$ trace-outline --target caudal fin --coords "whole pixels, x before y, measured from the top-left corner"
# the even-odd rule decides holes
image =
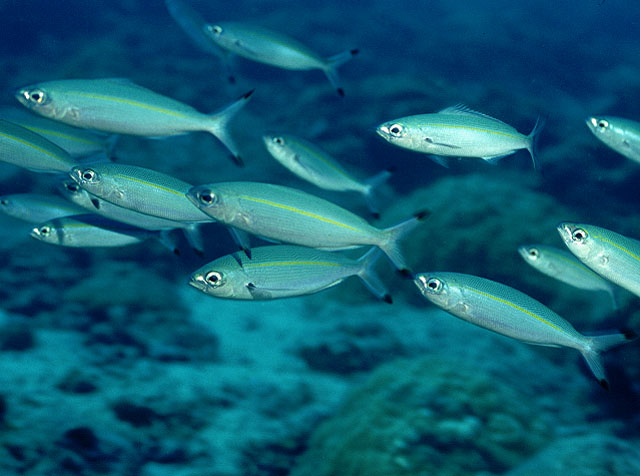
[[[600,353],[605,351],[611,348],[633,340],[637,337],[632,331],[621,333],[587,337],[587,342],[581,352],[586,361],[588,366],[602,387],[608,390],[609,386],[606,376]]]
[[[528,140],[528,144],[527,149],[531,156],[534,168],[537,171],[541,171],[541,167],[539,161],[537,157],[537,146],[539,135],[541,131],[544,127],[546,120],[542,117],[540,115],[537,119],[534,127],[530,134],[527,136]]]
[[[431,212],[427,210],[415,213],[413,217],[392,227],[383,230],[386,236],[385,241],[377,246],[385,253],[394,265],[404,277],[411,277],[412,274],[405,261],[400,249],[399,243],[401,239],[418,225],[429,217]]]
[[[239,110],[243,108],[255,90],[251,90],[243,95],[237,100],[224,108],[209,116],[210,120],[205,129],[215,136],[219,140],[229,149],[236,164],[240,166],[244,165],[239,153],[238,149],[229,132],[227,125],[229,121]]]
[[[337,72],[337,68],[349,60],[360,51],[357,49],[350,49],[352,50],[345,51],[331,57],[327,58],[325,67],[323,70],[328,79],[337,92],[342,97],[344,97],[344,91],[340,85],[339,77]]]
[[[392,299],[386,288],[378,276],[375,272],[374,267],[378,259],[382,256],[382,252],[376,247],[372,247],[368,252],[358,259],[358,262],[361,266],[357,274],[362,280],[365,285],[375,296],[384,301],[391,304],[392,303]]]
[[[375,190],[388,180],[392,175],[391,169],[387,169],[373,176],[366,180],[366,188],[364,192],[364,196],[369,209],[376,219],[379,218],[379,208],[377,203]]]

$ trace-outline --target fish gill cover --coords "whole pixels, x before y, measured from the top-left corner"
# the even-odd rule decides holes
[[[586,335],[618,332],[617,344],[640,329],[636,284],[640,281],[639,231],[640,69],[637,23],[640,6],[630,0],[589,0],[584,2],[428,1],[210,2],[202,0],[0,1],[1,120],[17,123],[0,129],[0,281],[0,473],[4,475],[209,475],[214,476],[488,474],[640,474],[640,348],[635,341],[601,354],[610,390],[601,389],[576,351],[525,345],[528,329],[519,324],[505,337],[506,316],[496,316],[490,332],[453,317],[432,304],[371,245],[394,246],[414,273],[443,271],[483,277],[526,293]],[[575,256],[613,283],[616,311],[607,292],[580,288],[568,271],[556,280],[527,265],[517,251],[520,246],[535,243],[568,249],[605,242],[601,257]],[[271,183],[303,191],[341,208],[294,193],[264,196],[250,186],[235,203],[210,193],[187,199],[192,186],[238,181]],[[299,138],[301,143],[285,167],[271,156],[262,138],[266,135]],[[342,191],[345,170],[360,185],[377,174],[374,208],[357,192]],[[336,241],[335,230],[356,235],[357,250],[298,250],[300,240],[325,248]],[[269,236],[287,247],[260,239],[264,220],[286,219],[288,233]],[[503,294],[484,297],[539,321],[543,317]],[[251,224],[233,232],[204,212],[204,205],[216,205],[225,222]],[[382,230],[410,220],[417,225],[395,242]],[[223,299],[199,291],[227,286],[230,280],[243,291]],[[59,219],[68,212],[97,214],[91,220]],[[555,228],[560,222],[577,225],[561,238]],[[401,145],[407,117],[413,144]],[[463,298],[457,315],[475,311]],[[202,267],[197,286],[188,286],[190,276]],[[611,230],[606,241],[592,230]],[[208,265],[224,257],[225,269]],[[384,125],[388,135],[383,139],[375,131]],[[541,171],[531,166],[534,152]]]

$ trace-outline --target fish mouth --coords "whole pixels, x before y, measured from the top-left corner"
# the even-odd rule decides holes
[[[189,285],[203,292],[206,292],[207,285],[203,276],[198,274],[193,274],[190,278],[188,282]]]
[[[521,256],[526,259],[527,257],[528,259],[528,246],[524,245],[522,245],[518,247],[518,251]]]
[[[597,118],[593,116],[590,116],[585,119],[585,123],[586,123],[588,127],[595,128],[597,127],[598,122]]]
[[[30,235],[31,237],[39,239],[41,238],[41,234],[38,228],[39,227],[35,227],[31,230]]]
[[[69,173],[69,175],[72,180],[80,185],[82,185],[83,181],[82,176],[82,170],[78,167],[73,167]]]
[[[386,125],[380,125],[382,126],[378,126],[375,130],[378,135],[386,139],[390,138],[390,134],[389,127]]]
[[[567,222],[561,222],[556,227],[561,237],[566,241],[570,241],[572,234],[576,227],[574,224]]]
[[[24,88],[16,88],[11,91],[12,95],[22,104],[26,106],[29,104],[29,97],[28,90]]]

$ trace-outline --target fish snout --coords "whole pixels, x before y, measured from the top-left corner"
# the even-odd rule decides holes
[[[198,273],[194,273],[190,278],[188,284],[197,289],[203,292],[205,292],[205,291],[207,287],[206,282],[204,276]]]

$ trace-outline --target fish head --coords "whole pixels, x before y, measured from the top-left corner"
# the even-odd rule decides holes
[[[275,133],[265,133],[262,137],[264,143],[268,151],[276,158],[282,157],[286,153],[288,149],[288,140],[284,135]]]
[[[46,86],[42,84],[36,84],[19,88],[14,91],[14,96],[22,105],[35,112],[47,117],[55,117],[55,102],[53,96]]]
[[[541,257],[541,251],[538,246],[534,245],[522,245],[517,248],[519,253],[523,258],[524,260],[532,264],[537,262]]]
[[[38,225],[31,230],[30,236],[41,241],[52,244],[60,244],[63,240],[62,227],[56,226],[55,221],[53,220]]]
[[[226,26],[221,24],[205,24],[202,28],[205,36],[221,47],[232,51],[234,47],[239,47],[237,38],[232,34],[230,32]]]
[[[586,119],[586,123],[588,127],[595,135],[599,137],[603,135],[609,134],[612,130],[611,124],[608,118],[603,116],[599,117],[595,116],[591,116]]]
[[[593,238],[592,233],[591,226],[582,224],[567,222],[562,222],[557,227],[558,232],[568,249],[579,259],[584,262],[588,262],[601,251],[599,242]]]
[[[203,267],[196,271],[190,276],[189,283],[191,286],[206,294],[221,298],[233,298],[237,295],[233,282],[232,275],[222,268],[219,268],[210,264]]]
[[[69,173],[72,180],[85,190],[95,195],[102,196],[104,189],[104,181],[101,173],[96,170],[92,167],[78,166],[74,166]]]
[[[407,137],[409,131],[408,127],[399,120],[394,121],[390,121],[382,124],[376,127],[376,133],[387,141],[392,143],[396,142],[401,141]]]
[[[87,194],[87,192],[81,188],[79,184],[74,180],[70,179],[66,179],[59,182],[56,187],[60,194],[72,202],[77,203],[80,197]]]
[[[218,220],[223,220],[224,204],[222,193],[216,189],[215,185],[211,184],[193,186],[186,194],[187,198],[204,213]]]
[[[414,282],[424,297],[439,307],[445,310],[451,310],[461,301],[458,295],[457,288],[450,286],[447,277],[442,273],[420,273],[415,275]]]

